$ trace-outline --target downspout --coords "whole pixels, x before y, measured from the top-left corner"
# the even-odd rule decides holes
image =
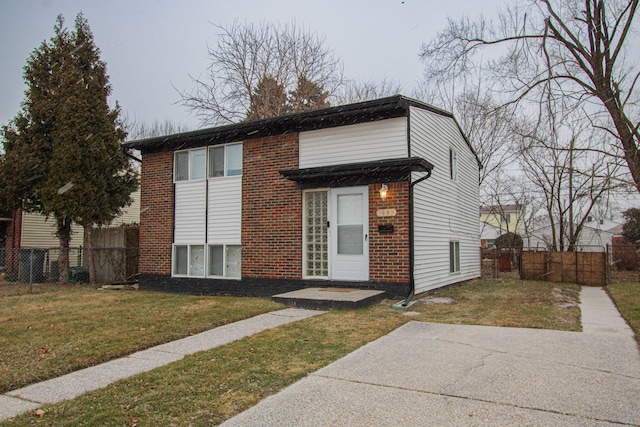
[[[408,307],[415,293],[415,286],[414,269],[415,263],[414,232],[414,192],[413,190],[415,185],[427,179],[431,176],[431,170],[428,170],[426,175],[413,182],[409,181],[409,237],[410,253],[409,274],[410,290],[409,294],[403,302],[399,305],[401,309]],[[411,177],[410,173],[408,177]]]

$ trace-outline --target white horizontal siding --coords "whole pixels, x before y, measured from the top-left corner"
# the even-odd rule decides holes
[[[48,219],[44,216],[36,213],[27,213],[23,212],[22,221],[21,247],[28,248],[54,248],[59,247],[59,240],[56,236],[56,220],[52,217]],[[83,245],[84,232],[82,227],[76,224],[72,224],[72,233],[70,245],[73,247]]]
[[[140,223],[140,188],[131,194],[132,200],[132,204],[129,206],[122,209],[122,214],[111,222],[110,226],[118,226],[124,224]]]
[[[216,178],[209,180],[208,231],[208,243],[213,244],[241,244],[241,226],[242,180],[241,176],[236,177]]]
[[[392,158],[406,158],[408,153],[406,117],[397,118],[365,123],[299,133],[299,162],[300,168],[306,168],[380,160]]]
[[[413,107],[410,114],[411,144],[411,155],[423,158],[434,165],[432,176],[414,187],[414,220],[415,276],[416,292],[422,292],[480,276],[479,238],[479,167],[474,155],[466,143],[453,119],[434,113]],[[449,273],[449,241],[460,241],[460,273]],[[450,180],[449,163],[449,148],[454,148],[457,154],[458,172],[456,181]],[[413,179],[416,179],[425,174],[416,173]]]
[[[186,182],[179,182],[175,184],[175,232],[174,243],[204,243],[205,239],[206,192],[206,182],[204,181]]]

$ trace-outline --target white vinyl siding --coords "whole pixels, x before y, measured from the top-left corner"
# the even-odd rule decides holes
[[[479,168],[476,158],[464,139],[454,120],[448,117],[418,108],[412,107],[410,112],[411,146],[411,156],[423,158],[434,165],[432,176],[414,187],[414,219],[415,277],[416,293],[422,292],[480,276],[480,254],[478,248],[480,243],[478,210],[479,202]],[[450,274],[450,241],[459,242],[459,272]],[[451,179],[450,157],[451,149],[455,150],[456,180]],[[414,173],[413,181],[420,178],[424,173]]]
[[[402,117],[366,123],[344,126],[299,133],[299,168],[306,168],[372,161],[395,158],[406,158],[408,154],[407,141],[407,117]]]
[[[56,248],[60,245],[59,240],[56,236],[56,220],[52,217],[48,219],[44,216],[37,213],[27,213],[23,212],[22,220],[21,243],[21,247],[26,248]],[[83,227],[77,224],[72,224],[72,233],[70,245],[72,247],[83,246],[83,242],[84,232]]]
[[[206,181],[197,181],[195,182],[179,182],[175,184],[175,236],[174,241],[176,244],[185,243],[205,243],[205,237],[206,192]]]
[[[209,179],[208,231],[207,241],[211,244],[240,244],[241,240],[241,220],[242,182],[241,177],[228,177],[224,178]]]

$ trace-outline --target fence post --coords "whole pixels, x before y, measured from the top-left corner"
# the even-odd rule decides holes
[[[29,273],[29,292],[32,293],[33,283],[33,271],[34,253],[34,249],[31,249],[30,251],[29,268],[30,266]]]

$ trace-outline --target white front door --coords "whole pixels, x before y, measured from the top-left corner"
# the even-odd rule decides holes
[[[337,188],[331,189],[331,214],[330,218],[331,254],[331,280],[345,280],[364,281],[369,280],[368,213],[368,186]]]

